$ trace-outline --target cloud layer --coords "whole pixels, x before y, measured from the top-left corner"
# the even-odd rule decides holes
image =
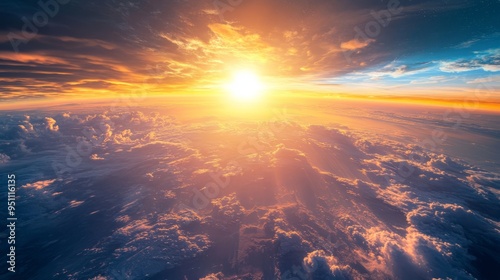
[[[487,278],[495,273],[499,240],[499,188],[498,165],[486,165],[482,168],[437,149],[423,149],[413,137],[424,137],[425,133],[401,128],[423,126],[429,128],[449,125],[432,112],[415,119],[409,109],[390,113],[347,106],[336,110],[336,119],[341,120],[344,113],[350,115],[353,128],[343,125],[311,125],[293,118],[267,123],[217,119],[200,122],[180,122],[164,113],[141,110],[78,112],[11,112],[1,123],[2,171],[15,170],[19,175],[19,217],[26,234],[18,248],[32,252],[18,265],[31,268],[22,272],[27,278],[33,275],[61,278],[141,279],[145,275],[174,279],[242,279],[287,277],[333,279],[459,278],[464,279]],[[488,115],[482,115],[481,122],[463,123],[461,137],[498,137],[498,130],[488,124]],[[370,116],[372,127],[393,125],[399,129],[387,135],[356,127],[355,119]],[[448,141],[455,141],[450,131]]]

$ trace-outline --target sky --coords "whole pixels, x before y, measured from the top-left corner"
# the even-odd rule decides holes
[[[500,40],[499,1],[445,0],[422,1],[400,0],[214,0],[139,0],[129,1],[107,0],[50,0],[32,1],[4,0],[0,4],[0,101],[21,101],[34,98],[40,99],[109,96],[145,91],[161,95],[217,92],[237,69],[251,69],[259,74],[269,88],[277,92],[298,92],[315,94],[372,96],[401,98],[460,99],[479,94],[481,102],[498,102],[500,98]]]

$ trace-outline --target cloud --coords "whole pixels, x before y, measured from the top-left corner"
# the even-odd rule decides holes
[[[94,154],[93,153],[90,157],[91,160],[104,160],[104,158],[99,156],[100,155]]]
[[[241,205],[239,201],[236,197],[234,193],[230,195],[219,198],[213,199],[211,202],[214,207],[213,210],[213,216],[221,219],[231,221],[231,223],[238,223],[244,215],[244,209]]]
[[[384,77],[400,78],[400,77],[412,75],[425,72],[429,70],[432,66],[432,64],[423,62],[424,63],[404,64],[400,64],[395,61],[391,63],[384,66],[379,70],[373,71],[367,73],[368,76],[372,77],[372,79],[376,79]]]
[[[0,164],[4,164],[9,162],[10,158],[8,155],[1,153],[0,154]]]
[[[224,278],[224,274],[220,272],[218,273],[212,273],[208,275],[206,275],[205,277],[198,279],[201,280],[223,280]]]
[[[57,179],[53,179],[51,180],[47,180],[39,181],[31,183],[29,183],[21,187],[28,188],[33,188],[37,190],[40,190],[45,188],[49,186],[55,182],[56,180]]]
[[[52,252],[81,253],[77,261],[53,263],[43,248],[47,238],[36,235],[25,241],[38,246],[34,253],[48,258],[39,264],[40,258],[26,258],[27,264],[33,264],[33,273],[48,269],[51,273],[87,279],[98,276],[113,278],[171,275],[186,267],[199,269],[195,277],[243,278],[258,275],[264,278],[295,271],[315,279],[363,279],[368,275],[374,279],[403,278],[476,278],[489,272],[476,262],[498,262],[498,188],[500,184],[497,174],[442,151],[432,151],[416,145],[414,139],[426,136],[414,128],[451,127],[440,111],[429,110],[425,115],[406,107],[389,112],[377,109],[342,107],[338,103],[332,119],[342,120],[342,125],[312,125],[287,119],[280,130],[253,121],[227,120],[221,117],[179,122],[161,110],[100,110],[98,105],[92,111],[68,110],[41,112],[10,112],[2,121],[0,132],[8,140],[0,141],[1,155],[11,158],[1,166],[26,175],[19,192],[27,232],[53,232]],[[449,134],[450,139],[488,139],[495,139],[498,131],[488,128],[495,118],[485,114],[464,124],[460,133]],[[220,180],[231,182],[216,195],[207,198],[207,207],[199,210],[192,205],[195,189],[205,193],[215,174],[222,174]],[[271,135],[254,146],[251,153],[238,154],[238,145],[257,135]],[[63,164],[69,169],[56,181],[51,163]],[[86,238],[83,244],[79,236],[64,233],[77,228]],[[370,119],[370,127],[358,126],[358,119]],[[230,260],[231,268],[219,267],[220,259]],[[49,122],[59,127],[58,134],[46,129]],[[311,105],[310,110],[318,110],[324,105]],[[238,170],[228,163],[237,160]],[[372,131],[388,130],[383,136]],[[86,140],[92,147],[83,147]],[[240,267],[237,274],[232,266]],[[354,114],[357,120],[349,121]]]
[[[493,49],[485,51],[477,52],[475,58],[467,60],[464,59],[455,61],[449,61],[441,62],[440,70],[444,72],[455,73],[465,72],[477,70],[482,70],[488,72],[496,72],[500,71],[500,49]]]
[[[46,129],[53,132],[57,132],[59,130],[59,126],[56,124],[56,120],[52,119],[54,118],[46,117],[45,120],[46,125]]]
[[[304,258],[303,262],[309,274],[315,279],[323,279],[342,280],[353,279],[350,273],[351,269],[350,267],[346,265],[342,266],[342,265],[339,266],[336,259],[332,256],[328,256],[325,252],[320,250],[315,251],[311,252]]]
[[[207,236],[203,235],[190,235],[175,224],[176,217],[167,215],[162,217],[155,225],[151,225],[148,220],[138,220],[130,222],[115,233],[117,239],[124,239],[126,240],[121,247],[114,250],[114,260],[110,260],[109,274],[130,277],[140,277],[149,273],[153,274],[179,265],[183,260],[192,258],[207,250],[210,246],[210,242]],[[168,248],[168,254],[162,255],[163,248]],[[128,262],[133,259],[133,263]]]
[[[366,47],[375,41],[374,39],[370,39],[361,41],[357,39],[353,39],[351,40],[346,42],[342,42],[340,46],[342,49],[347,50],[354,50],[361,49]]]
[[[58,57],[43,55],[45,54],[30,53],[32,54],[20,53],[0,52],[0,59],[10,61],[17,64],[23,64],[25,65],[30,63],[37,64],[49,65],[54,64],[64,64],[67,62],[63,59]]]
[[[174,43],[183,50],[194,52],[199,55],[217,55],[219,56],[231,54],[238,56],[239,55],[243,56],[248,55],[247,59],[256,59],[256,61],[268,59],[264,57],[266,53],[271,51],[273,49],[264,42],[259,34],[248,31],[244,28],[228,24],[216,23],[207,25],[208,29],[212,32],[213,36],[208,44],[199,39],[182,37],[178,39],[173,38],[168,35],[163,35],[164,38]]]
[[[20,53],[14,53],[7,38],[9,31],[18,32],[22,26],[21,15],[31,15],[40,7],[35,3],[17,4],[8,0],[4,5],[5,21],[0,31],[4,36],[0,46],[0,87],[4,90],[1,99],[53,98],[60,96],[115,96],[119,92],[129,92],[146,87],[150,95],[193,90],[210,90],[222,83],[235,68],[255,67],[274,83],[295,89],[317,82],[318,78],[337,77],[360,70],[390,63],[396,56],[405,57],[416,50],[423,53],[434,46],[443,46],[450,27],[437,17],[430,19],[416,16],[418,12],[460,15],[452,18],[453,24],[462,30],[456,39],[464,46],[477,47],[481,42],[473,43],[470,38],[485,38],[490,16],[484,16],[479,19],[485,25],[477,24],[472,28],[465,28],[462,14],[480,10],[487,14],[492,10],[483,5],[466,1],[454,5],[401,3],[402,11],[398,16],[393,16],[389,25],[376,38],[356,39],[355,26],[363,29],[370,22],[378,22],[371,12],[387,10],[387,3],[364,1],[346,4],[323,0],[317,0],[313,6],[310,1],[300,0],[256,1],[242,5],[230,6],[221,19],[212,2],[200,2],[173,1],[144,3],[134,2],[121,3],[115,0],[105,0],[99,3],[77,2],[61,7],[59,15],[50,19],[50,28],[40,28],[38,34],[27,44],[22,44]],[[466,68],[455,65],[442,65],[446,71],[460,71]],[[399,77],[405,70],[396,70],[385,75]],[[493,64],[483,66],[488,71],[498,71]],[[431,36],[426,30],[432,29],[441,36]],[[354,52],[347,61],[344,50]],[[405,61],[400,63],[411,68],[411,63]],[[436,60],[445,61],[443,54]],[[410,39],[406,34],[417,34]],[[63,26],[71,26],[71,31]],[[400,28],[393,28],[396,23]]]
[[[409,83],[414,84],[436,84],[451,81],[455,79],[456,78],[444,76],[433,76],[431,77],[430,77],[422,79],[413,80]]]
[[[310,244],[305,240],[302,237],[299,232],[292,231],[288,231],[281,229],[279,227],[275,229],[275,234],[274,241],[278,244],[279,248],[279,253],[281,256],[285,256],[289,253],[296,252],[307,251],[308,248],[310,248]]]
[[[490,76],[492,77],[478,78],[474,79],[466,82],[469,84],[476,84],[491,83],[495,83],[500,82],[500,76]]]
[[[469,48],[481,40],[477,39],[472,39],[467,41],[466,41],[459,44],[454,47],[454,48],[461,49],[465,49]]]
[[[80,206],[83,203],[85,202],[83,201],[72,200],[73,201],[70,201],[69,205],[72,209],[73,208]]]

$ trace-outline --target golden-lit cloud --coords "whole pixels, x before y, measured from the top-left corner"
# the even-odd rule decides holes
[[[355,50],[364,48],[375,41],[374,39],[370,39],[362,41],[358,39],[352,39],[352,40],[345,42],[341,43],[340,47],[343,49],[348,50]]]

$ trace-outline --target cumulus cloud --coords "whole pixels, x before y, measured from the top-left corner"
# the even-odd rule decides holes
[[[284,230],[279,227],[275,229],[275,241],[279,245],[280,251],[279,249],[280,255],[284,256],[291,252],[296,252],[307,251],[310,247],[310,243],[303,239],[303,238],[299,232],[288,230]]]
[[[94,154],[93,153],[90,157],[91,160],[104,160],[104,158],[99,156],[100,155]]]

